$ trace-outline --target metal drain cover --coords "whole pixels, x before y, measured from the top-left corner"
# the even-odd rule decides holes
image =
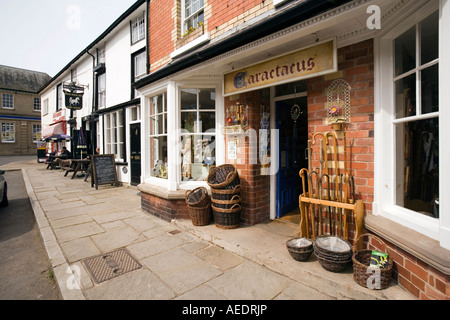
[[[143,266],[125,249],[119,249],[112,252],[89,258],[83,260],[83,263],[86,267],[89,272],[96,283],[101,283],[105,281],[119,276],[124,274],[141,268]]]

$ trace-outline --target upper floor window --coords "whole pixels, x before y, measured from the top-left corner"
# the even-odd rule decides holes
[[[134,56],[134,73],[135,81],[146,74],[146,53],[145,51],[143,52],[138,54]]]
[[[97,49],[97,65],[104,63],[105,63],[106,60],[105,55],[105,48],[99,48],[101,49]]]
[[[182,34],[191,28],[197,28],[200,23],[204,23],[204,0],[182,0],[182,15],[183,27]]]
[[[56,107],[56,111],[58,111],[62,109],[63,105],[63,88],[62,84],[59,84],[57,87],[57,96]]]
[[[42,114],[44,115],[48,114],[48,110],[49,100],[47,99],[46,98],[43,102],[43,107]]]
[[[3,94],[2,97],[2,108],[5,109],[14,109],[14,96],[11,94]]]
[[[106,106],[106,73],[103,73],[97,76],[97,105],[99,109],[105,108]]]
[[[41,111],[41,102],[40,98],[34,98],[33,109],[35,111]]]
[[[145,20],[144,16],[137,18],[131,22],[131,43],[133,44],[145,38]]]

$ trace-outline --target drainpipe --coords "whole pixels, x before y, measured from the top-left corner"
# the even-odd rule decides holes
[[[146,42],[147,40],[146,49],[146,56],[147,54],[146,61],[146,68],[147,68],[146,72],[147,76],[150,72],[150,48],[150,39],[149,24],[150,4],[150,0],[147,0],[146,15]]]
[[[95,56],[90,53],[89,50],[86,50],[86,53],[92,57],[93,61],[93,72],[92,79],[93,77],[92,88],[92,108],[91,113],[88,117],[90,125],[90,137],[91,145],[92,149],[91,150],[92,154],[95,154],[95,149],[97,148],[96,141],[96,136],[95,138],[93,127],[94,123],[93,119],[94,119],[93,113],[94,113],[96,109],[95,106],[95,90],[96,86],[95,81],[95,75],[94,71],[95,65]]]

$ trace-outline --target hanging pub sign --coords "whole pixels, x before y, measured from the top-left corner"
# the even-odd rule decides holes
[[[76,110],[81,110],[83,105],[83,97],[84,93],[76,93],[68,91],[64,91],[65,97],[65,105],[67,109]]]
[[[225,96],[263,88],[331,73],[337,72],[337,56],[336,39],[328,40],[289,54],[285,55],[229,73],[224,75],[224,94]]]

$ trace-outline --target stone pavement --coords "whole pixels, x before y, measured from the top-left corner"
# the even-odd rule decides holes
[[[165,300],[177,299],[190,300],[273,300],[388,299],[395,300],[415,298],[394,283],[386,290],[371,290],[361,287],[353,281],[351,267],[343,273],[334,273],[324,270],[313,255],[309,262],[298,262],[291,258],[285,246],[287,240],[298,235],[298,227],[288,223],[276,221],[255,226],[245,226],[232,230],[219,229],[213,225],[199,227],[193,226],[190,220],[176,220],[169,223],[142,211],[139,190],[135,187],[99,186],[98,191],[82,178],[72,179],[59,170],[46,170],[46,165],[30,161],[0,166],[5,170],[21,169],[35,216],[63,298],[67,300],[127,300],[132,299]],[[125,247],[143,267],[97,284],[81,261]]]

